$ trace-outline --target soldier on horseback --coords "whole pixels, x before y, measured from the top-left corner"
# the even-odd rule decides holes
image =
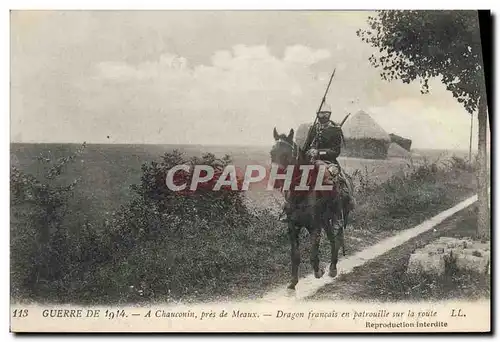
[[[328,172],[339,180],[340,184],[341,195],[351,210],[353,209],[355,203],[352,194],[352,190],[346,176],[337,160],[341,152],[341,148],[344,141],[343,133],[340,125],[330,120],[331,114],[331,110],[329,105],[325,103],[317,114],[317,121],[311,128],[303,148],[306,155],[312,163],[319,161],[326,163]],[[287,216],[279,220],[283,222],[287,222],[290,216],[296,196],[290,193],[286,197],[286,201],[284,211]]]
[[[331,254],[331,261],[329,267],[329,276],[334,278],[337,274],[338,253],[341,247],[345,257],[344,240],[344,231],[347,227],[349,214],[355,206],[352,188],[352,181],[342,170],[337,159],[340,154],[343,141],[342,127],[348,116],[341,123],[337,124],[330,120],[331,110],[329,106],[325,105],[327,93],[335,73],[334,69],[322,99],[313,124],[309,129],[305,143],[294,141],[294,132],[292,128],[289,134],[279,134],[274,127],[273,134],[275,142],[270,152],[271,162],[281,170],[286,169],[286,178],[289,182],[274,187],[279,188],[284,192],[286,202],[284,210],[286,217],[279,220],[287,222],[290,241],[291,271],[291,281],[287,288],[293,290],[297,284],[300,263],[299,236],[302,228],[307,228],[311,242],[310,259],[315,278],[322,278],[324,271],[319,262],[319,248],[322,231],[326,233],[330,244]],[[324,187],[319,185],[329,185]]]
[[[311,127],[311,132],[305,142],[304,149],[309,157],[313,160],[321,160],[328,161],[337,165],[338,165],[337,159],[341,151],[341,145],[343,141],[343,134],[340,126],[330,120],[331,110],[329,105],[325,104],[323,108],[317,114],[318,119],[316,125]]]

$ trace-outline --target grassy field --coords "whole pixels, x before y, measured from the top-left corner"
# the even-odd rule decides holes
[[[61,176],[60,182],[71,182],[76,176],[80,179],[62,214],[64,218],[46,250],[32,241],[46,223],[45,218],[39,223],[25,218],[34,213],[46,215],[47,205],[43,203],[30,204],[34,209],[19,207],[22,214],[11,225],[11,247],[13,263],[13,291],[17,299],[27,299],[66,302],[125,302],[187,300],[213,300],[217,298],[258,296],[274,286],[284,284],[289,278],[289,245],[286,226],[276,221],[274,210],[280,209],[281,195],[257,189],[246,193],[251,215],[229,214],[228,221],[223,217],[226,213],[215,206],[207,209],[221,217],[215,221],[196,216],[196,208],[187,207],[190,211],[180,218],[168,212],[159,212],[151,200],[135,195],[130,185],[141,184],[146,174],[144,165],[159,160],[164,153],[172,150],[174,146],[138,145],[88,145],[84,152]],[[435,169],[420,156],[412,165],[409,160],[399,159],[383,160],[339,159],[347,171],[356,175],[358,206],[346,237],[347,255],[412,225],[450,206],[471,194],[475,187],[475,176],[470,170],[453,167]],[[52,160],[72,154],[80,145],[32,144],[12,144],[12,165],[40,177],[43,172],[35,158],[41,154]],[[210,152],[220,157],[228,153],[239,168],[249,164],[269,165],[268,151],[262,148],[175,146],[189,156]],[[321,247],[322,259],[327,259],[329,247],[323,237]],[[309,243],[301,243],[301,253],[305,262],[309,251]],[[311,269],[308,262],[301,264],[301,275],[305,276]],[[47,264],[50,270],[47,280],[40,280],[40,274],[47,273]],[[61,265],[55,274],[54,265]]]

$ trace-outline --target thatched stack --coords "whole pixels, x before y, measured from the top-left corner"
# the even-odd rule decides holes
[[[411,156],[410,152],[409,152],[405,149],[396,143],[392,142],[389,147],[387,153],[388,157],[393,158],[407,158]]]
[[[412,140],[410,139],[405,138],[395,134],[391,133],[389,136],[392,142],[397,144],[403,148],[408,151],[412,150],[411,149]]]
[[[369,159],[385,159],[387,156],[387,152],[391,141],[389,136],[385,130],[365,112],[361,110],[346,120],[342,128],[346,143],[342,155],[353,157]]]
[[[304,123],[299,126],[295,134],[295,142],[301,147],[303,147],[305,143],[305,141],[307,137],[308,131],[312,124],[313,123]]]

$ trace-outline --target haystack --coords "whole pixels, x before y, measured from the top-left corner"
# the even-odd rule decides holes
[[[386,131],[372,118],[365,111],[360,110],[346,121],[342,128],[346,143],[342,155],[350,157],[353,157],[369,159],[385,159],[387,156],[388,149],[391,142],[390,138]]]
[[[387,154],[388,157],[399,158],[406,158],[410,157],[410,153],[407,150],[396,143],[394,142],[392,142],[389,146]]]
[[[412,140],[407,138],[402,137],[393,133],[389,134],[391,141],[397,144],[403,148],[408,151],[412,150],[411,149]]]
[[[301,147],[303,147],[305,143],[310,126],[311,128],[312,123],[304,123],[300,125],[299,126],[295,134],[295,142]]]

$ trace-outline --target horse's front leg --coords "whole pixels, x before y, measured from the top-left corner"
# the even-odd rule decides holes
[[[294,290],[298,282],[298,271],[300,263],[299,236],[300,229],[290,222],[288,224],[288,229],[291,247],[291,281],[289,285],[288,284],[288,289]]]
[[[314,271],[315,278],[321,278],[324,273],[324,269],[320,268],[319,261],[319,248],[321,236],[321,228],[319,224],[315,224],[310,232],[311,246],[311,264]]]
[[[342,225],[343,223],[340,219],[335,218],[330,222],[326,224],[326,230],[327,236],[329,240],[331,248],[331,263],[329,269],[329,276],[334,278],[337,274],[337,268],[338,256],[340,248],[343,244],[343,237],[344,239]]]

